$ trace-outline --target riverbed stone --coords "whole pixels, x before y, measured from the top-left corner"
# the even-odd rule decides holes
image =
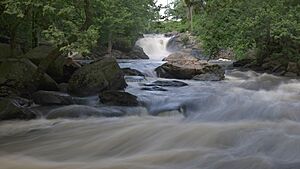
[[[74,73],[69,81],[69,91],[75,95],[84,96],[95,95],[106,90],[120,90],[125,89],[127,85],[124,78],[124,75],[116,60],[110,57],[108,58],[104,58],[82,67]]]
[[[137,97],[129,93],[121,91],[115,91],[111,90],[113,91],[106,91],[102,92],[99,94],[100,102],[107,105],[120,106],[138,106],[139,104]]]
[[[36,104],[43,105],[69,105],[74,104],[73,98],[69,94],[52,91],[36,91],[32,96],[32,98]]]
[[[124,75],[129,76],[143,76],[144,78],[145,75],[139,71],[135,69],[127,68],[122,68],[122,70],[124,74]]]
[[[68,105],[70,106],[65,106],[53,109],[50,111],[49,112],[46,116],[47,119],[67,118],[78,118],[97,117],[118,117],[123,116],[126,114],[124,112],[118,111],[109,111],[94,107],[82,105]]]
[[[31,111],[29,107],[31,103],[30,102],[29,100],[21,98],[0,98],[0,120],[28,120],[36,118],[38,116],[32,111]]]
[[[158,80],[156,81],[152,82],[154,83],[147,83],[142,85],[147,86],[153,86],[168,87],[179,87],[188,86],[188,84],[180,81],[174,80]]]

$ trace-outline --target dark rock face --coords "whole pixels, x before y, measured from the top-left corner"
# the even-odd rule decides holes
[[[138,106],[139,104],[138,100],[137,102],[137,97],[129,93],[120,91],[104,91],[99,94],[100,102],[107,105],[120,106]]]
[[[139,71],[135,69],[127,68],[122,68],[122,70],[124,74],[124,75],[129,76],[143,76],[144,78],[144,74]]]
[[[179,87],[188,86],[188,84],[183,82],[174,80],[172,81],[165,81],[159,80],[157,81],[156,81],[152,83],[148,84],[144,84],[144,86],[153,86],[168,87]]]
[[[145,53],[143,49],[144,48],[142,48],[138,46],[134,46],[131,51],[127,54],[129,58],[134,59],[149,59],[149,58]]]
[[[41,105],[69,105],[74,104],[74,102],[71,96],[67,94],[51,91],[38,91],[33,94],[32,97],[35,103]]]
[[[104,58],[102,59],[94,62],[88,65],[86,65],[82,67],[73,74],[69,82],[69,91],[75,95],[84,96],[94,95],[94,94],[107,90],[120,90],[125,89],[127,85],[125,81],[123,73],[115,59],[111,58]]]
[[[107,110],[101,110],[103,109],[88,106],[80,105],[68,105],[70,106],[66,106],[54,109],[50,111],[46,117],[48,119],[67,118],[78,118],[97,117],[118,117],[123,116],[126,114],[120,111],[116,112],[117,111],[112,112]]]
[[[168,62],[157,68],[156,71],[158,76],[164,78],[184,79],[205,80],[214,80],[212,81],[222,80],[225,78],[224,74],[226,73],[225,72],[221,66],[216,64],[210,64],[206,62],[202,61],[199,60],[189,55],[175,54],[177,55],[172,55],[166,59]]]
[[[0,62],[0,83],[10,87],[10,88],[14,89],[22,94],[28,94],[34,92],[38,90],[58,90],[57,84],[51,77],[44,73],[38,79],[37,72],[37,66],[27,59],[11,59],[13,60],[8,60]]]
[[[33,119],[37,117],[35,113],[28,108],[29,107],[31,103],[28,100],[20,98],[1,98],[0,101],[0,120],[28,120]]]

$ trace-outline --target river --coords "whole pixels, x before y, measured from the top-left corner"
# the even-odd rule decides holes
[[[146,79],[135,77],[129,78],[127,91],[137,96],[145,106],[138,115],[114,118],[61,119],[51,120],[42,119],[29,121],[16,121],[0,122],[0,169],[7,169],[300,169],[300,83],[299,79],[292,79],[247,71],[243,72],[238,70],[230,69],[226,70],[226,80],[219,82],[204,82],[188,80],[181,80],[189,85],[180,88],[164,87],[168,91],[141,91],[141,84],[153,82],[158,79],[155,75],[154,68],[161,64],[160,57],[155,51],[151,60],[125,61],[120,61],[120,66],[136,68],[147,75]],[[151,39],[163,45],[166,39],[155,36]],[[153,41],[148,39],[141,46],[148,44],[152,45]],[[129,107],[126,111],[133,111]]]

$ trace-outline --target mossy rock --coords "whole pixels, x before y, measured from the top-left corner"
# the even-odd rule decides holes
[[[37,66],[27,59],[11,59],[9,60],[2,60],[0,63],[0,73],[1,81],[10,81],[12,87],[18,90],[22,93],[28,93],[33,92],[40,89],[41,90],[58,90],[57,84],[56,83],[51,77],[46,74],[42,74],[41,78],[37,78]]]
[[[69,91],[74,94],[76,95],[83,96],[95,95],[99,93],[100,92],[107,90],[120,90],[124,89],[127,85],[125,81],[123,73],[119,66],[117,62],[114,58],[104,58],[100,60],[99,60],[88,65],[86,65],[82,67],[74,73],[69,81]]]
[[[0,43],[0,52],[1,50],[0,55],[0,57],[1,59],[6,58],[10,58],[11,56],[10,45],[5,43]],[[22,53],[21,49],[18,48],[14,50],[14,55],[17,56],[22,55]]]

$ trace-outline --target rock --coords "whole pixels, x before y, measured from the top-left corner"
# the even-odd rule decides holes
[[[14,89],[18,91],[22,94],[22,93],[27,94],[34,92],[38,90],[58,90],[57,84],[51,77],[44,73],[39,79],[37,76],[37,66],[27,59],[11,59],[9,60],[5,60],[1,61],[0,66],[0,76],[2,80],[6,82],[5,83],[9,82],[9,86]]]
[[[124,75],[129,76],[143,76],[144,78],[144,75],[139,71],[135,69],[127,68],[122,68],[122,70],[124,74]]]
[[[42,61],[55,49],[55,47],[46,45],[41,45],[43,46],[39,46],[33,49],[26,53],[23,57],[27,58],[28,59],[34,63],[34,64],[39,65],[41,62]]]
[[[0,101],[0,120],[28,120],[36,118],[37,116],[34,112],[29,109],[28,107],[30,104],[30,102],[28,100],[20,98],[1,98]]]
[[[156,81],[152,83],[148,84],[144,84],[144,86],[153,86],[168,87],[179,87],[188,86],[188,84],[183,82],[174,80],[172,81],[165,81],[159,80],[157,81]]]
[[[56,92],[52,91],[38,91],[33,94],[32,97],[35,103],[41,105],[69,105],[74,104],[74,102],[71,96],[67,94],[63,93]]]
[[[215,79],[222,80],[226,77],[224,76],[225,72],[224,70],[220,65],[214,64],[212,64],[205,62],[197,60],[184,60],[178,59],[180,60],[171,60],[156,69],[156,70],[158,77],[166,78],[181,79],[192,79],[195,77],[196,80],[200,79],[203,80],[205,79],[208,80],[210,79],[217,80]],[[214,76],[210,78],[209,77],[209,76]]]
[[[58,84],[59,91],[64,93],[68,93],[68,87],[69,87],[68,83],[62,83]]]
[[[11,58],[11,52],[10,45],[6,43],[0,43],[0,52],[1,50],[0,57],[1,59],[6,58]],[[18,47],[14,50],[14,55],[17,56],[19,56],[23,54],[22,50]]]
[[[107,105],[122,106],[138,106],[139,104],[138,100],[137,102],[137,97],[129,93],[120,91],[104,91],[99,94],[100,102]]]
[[[283,74],[285,75],[283,76],[289,77],[293,77],[291,78],[296,77],[298,76],[297,73],[291,72],[287,72]]]
[[[224,75],[224,70],[222,69],[218,69],[209,73],[202,74],[194,76],[193,79],[193,80],[204,81],[219,81],[224,79],[225,78]]]
[[[141,88],[141,90],[150,91],[168,91],[168,90],[161,87],[155,86],[151,86],[153,87],[145,87]]]
[[[287,72],[291,72],[297,74],[299,74],[300,73],[297,63],[293,62],[289,62],[287,68]]]
[[[123,116],[126,114],[120,111],[104,111],[98,108],[93,107],[89,106],[79,105],[70,105],[68,106],[61,107],[51,110],[46,117],[48,119],[67,118],[75,118],[94,117],[118,117]]]
[[[60,55],[50,64],[46,70],[46,73],[51,77],[57,82],[60,83],[68,82],[71,76],[77,69],[81,67],[81,65],[79,64],[70,57],[65,57],[64,55]],[[48,56],[55,48],[51,46],[43,45],[33,49],[24,55],[24,57],[25,57],[32,61],[34,64],[38,65],[46,61]]]
[[[163,59],[163,61],[176,61],[180,60],[191,61],[198,61],[199,59],[193,56],[188,53],[180,52],[176,52],[170,55],[166,58]]]
[[[139,46],[135,45],[129,53],[127,54],[130,59],[149,59],[149,58],[145,53],[143,49],[144,48],[142,48]]]
[[[125,89],[127,85],[125,81],[123,73],[118,64],[114,58],[103,58],[103,59],[93,62],[90,64],[82,67],[74,73],[69,81],[69,91],[75,95],[84,96],[95,95],[93,94],[99,93],[106,90],[120,90]]]
[[[236,67],[243,67],[254,62],[254,59],[243,59],[239,60],[233,63],[233,66]]]

